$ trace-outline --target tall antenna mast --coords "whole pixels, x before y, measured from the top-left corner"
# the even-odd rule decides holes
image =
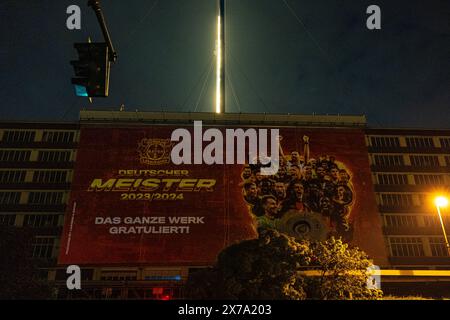
[[[216,56],[217,60],[216,83],[216,113],[225,113],[225,0],[218,0],[219,11],[217,28],[218,32],[218,37],[216,43]]]

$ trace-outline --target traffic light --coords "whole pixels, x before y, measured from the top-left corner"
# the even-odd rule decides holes
[[[107,97],[109,92],[109,81],[110,71],[109,50],[106,43],[75,43],[74,46],[78,53],[79,59],[75,61],[71,61],[71,64],[74,68],[75,74],[75,78],[72,78],[72,83],[75,87],[76,95],[86,97]]]

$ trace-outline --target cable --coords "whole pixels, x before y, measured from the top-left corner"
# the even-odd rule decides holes
[[[156,6],[159,2],[159,0],[155,0],[155,1],[143,17],[139,22],[135,28],[129,33],[128,37],[128,41],[136,34],[142,25],[145,21],[151,14]],[[124,48],[128,48],[127,49],[135,42],[131,42]]]
[[[230,56],[238,66],[238,70],[241,72],[245,79],[248,83],[251,89],[260,101],[261,103],[265,108],[266,112],[270,112],[270,110],[268,106],[264,101],[260,95],[258,93],[254,87],[252,83],[240,64],[231,52],[230,50],[229,52]]]
[[[229,71],[226,75],[227,80],[232,93],[233,97],[238,108],[239,114],[241,111],[241,107],[239,99],[234,88],[234,86],[232,82],[231,75],[231,68],[228,68],[228,72]]]
[[[337,84],[338,88],[341,93],[342,98],[346,98],[344,97],[347,96],[346,91],[350,92],[351,91],[342,77],[336,77],[339,73],[338,70],[337,65],[334,58],[323,49],[323,48],[308,29],[303,21],[300,17],[287,2],[286,0],[282,0],[285,5],[289,10],[295,18],[299,24],[303,27],[306,32],[308,36],[325,58],[330,66],[336,71],[336,74],[332,73],[332,77]],[[350,112],[357,113],[354,109],[350,105]],[[363,103],[362,105],[367,115],[368,112]],[[377,123],[378,121],[376,118],[375,120]]]
[[[211,63],[213,63],[214,57],[214,55],[212,55],[210,59],[206,65],[203,71],[199,77],[195,85],[193,86],[185,100],[181,108],[184,110],[186,106],[187,103],[191,97],[193,93],[202,80],[210,69]]]
[[[206,78],[204,82],[198,99],[195,107],[194,112],[196,112],[202,97],[205,89],[206,87],[206,85],[209,81],[210,76],[212,71],[214,68],[214,64],[215,63],[211,62],[209,71]]]

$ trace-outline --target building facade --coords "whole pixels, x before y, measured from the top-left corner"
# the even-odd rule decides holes
[[[440,222],[432,198],[439,193],[449,193],[450,179],[450,130],[367,129],[364,117],[325,116],[261,115],[230,114],[219,116],[212,114],[180,114],[109,112],[82,112],[80,123],[0,123],[0,224],[33,231],[32,256],[38,263],[41,277],[46,278],[59,288],[59,298],[99,298],[164,299],[182,297],[183,283],[191,272],[201,266],[169,267],[163,266],[127,265],[113,266],[91,265],[83,266],[83,290],[79,292],[70,292],[65,289],[66,272],[64,268],[57,265],[64,217],[69,199],[80,137],[80,126],[91,126],[100,125],[114,128],[121,125],[134,126],[186,125],[195,120],[202,120],[206,123],[224,126],[230,125],[255,126],[261,125],[302,128],[361,128],[364,132],[373,183],[374,198],[377,204],[388,261],[380,267],[387,269],[411,269],[450,270],[450,260],[445,245]],[[438,287],[444,291],[450,288],[449,277],[402,277],[387,279],[387,288],[396,293],[414,293],[414,284],[432,289]],[[450,211],[444,211],[443,216],[448,235],[450,228]]]

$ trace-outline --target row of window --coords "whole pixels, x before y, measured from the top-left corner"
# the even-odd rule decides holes
[[[426,167],[439,166],[439,160],[437,156],[417,155],[411,155],[410,158],[411,164],[412,166],[421,167]]]
[[[22,183],[25,181],[26,171],[0,171],[0,184],[15,183]]]
[[[38,183],[63,183],[67,181],[67,171],[35,171],[33,175],[33,182]]]
[[[380,196],[381,200],[381,204],[385,206],[398,207],[410,207],[414,205],[413,201],[412,194],[381,194]]]
[[[19,204],[20,200],[21,194],[20,192],[0,192],[0,205],[4,205]]]
[[[30,161],[31,151],[27,150],[0,150],[0,162],[26,162]],[[37,161],[42,162],[66,162],[70,161],[71,155],[71,151],[39,151]]]
[[[438,216],[434,215],[422,215],[420,216],[416,215],[400,214],[394,215],[390,214],[384,216],[385,226],[390,227],[419,227],[419,217],[422,218],[424,228],[425,227],[440,227],[441,225]],[[443,222],[445,226],[450,226],[450,216],[443,216]]]
[[[32,151],[22,150],[0,150],[0,162],[25,162],[30,160],[31,152]]]
[[[59,215],[44,215],[40,214],[42,215],[26,215],[24,221],[24,226],[32,227],[36,228],[43,227],[58,227]]]
[[[400,147],[400,141],[398,137],[384,137],[386,136],[381,137],[373,136],[370,138],[371,146],[376,147],[387,148],[391,148]],[[412,148],[431,148],[436,147],[434,143],[433,138],[429,137],[406,137],[406,143],[407,147]],[[442,148],[450,148],[450,138],[440,138],[440,143]]]
[[[408,185],[408,175],[404,174],[377,174],[378,184],[383,185]],[[413,175],[415,184],[420,185],[441,185],[445,184],[445,180],[443,175]]]
[[[74,138],[74,132],[70,132],[52,131],[44,131],[42,138],[43,143],[44,142],[57,143],[64,143],[73,142]]]
[[[57,227],[59,222],[59,215],[43,214],[29,214],[24,216],[23,226],[28,227],[38,228],[47,227]],[[18,215],[12,214],[2,214],[0,217],[0,225],[5,226],[14,226],[16,221],[16,216]]]
[[[436,167],[440,166],[439,161],[439,156],[421,155],[410,155],[410,160],[411,166],[418,167]],[[374,161],[375,165],[382,166],[405,166],[404,156],[400,155],[374,155]],[[446,165],[450,165],[450,156],[445,156]]]
[[[391,252],[391,256],[396,257],[421,257],[425,256],[424,244],[421,237],[389,237],[389,243]],[[444,257],[448,256],[448,251],[447,251],[443,237],[428,237],[431,256],[436,257]]]
[[[39,151],[38,156],[38,161],[41,162],[66,162],[70,161],[71,153],[71,151]]]
[[[5,131],[3,137],[3,142],[13,143],[18,142],[22,143],[33,142],[35,139],[36,132],[34,131]]]
[[[51,171],[34,171],[33,178],[32,182],[37,183],[63,183],[67,181],[67,171],[55,170]],[[0,184],[15,183],[25,183],[26,170],[9,170],[7,171],[0,171]]]
[[[35,141],[36,133],[35,131],[26,131],[20,130],[14,131],[8,130],[4,132],[3,138],[3,142],[14,143],[29,143]],[[53,143],[68,143],[74,141],[75,131],[44,131],[42,137],[42,142]]]
[[[406,208],[416,206],[424,206],[426,207],[433,203],[433,199],[430,194],[419,193],[415,193],[418,199],[418,203],[414,203],[413,198],[413,193],[378,193],[377,195],[381,205],[387,206],[398,207],[402,207]]]
[[[28,204],[36,205],[38,204],[49,205],[53,205],[62,204],[63,200],[64,192],[29,192]],[[21,192],[0,192],[0,205],[14,205],[20,203]]]
[[[62,192],[30,192],[28,202],[28,204],[36,204],[53,205],[62,204],[64,193]]]
[[[426,256],[423,241],[421,237],[390,237],[389,239],[390,251],[392,257],[422,257]],[[32,258],[51,258],[53,254],[53,249],[55,245],[55,237],[36,237],[33,242],[32,247]],[[436,257],[446,257],[448,254],[443,237],[428,237],[431,256]]]
[[[387,148],[394,147],[400,147],[399,137],[372,137],[370,138],[371,142],[371,145],[374,147],[383,147]]]
[[[52,258],[53,254],[53,250],[55,243],[55,238],[53,237],[35,237],[33,242],[32,245],[32,257],[35,258],[42,258],[47,259]]]

